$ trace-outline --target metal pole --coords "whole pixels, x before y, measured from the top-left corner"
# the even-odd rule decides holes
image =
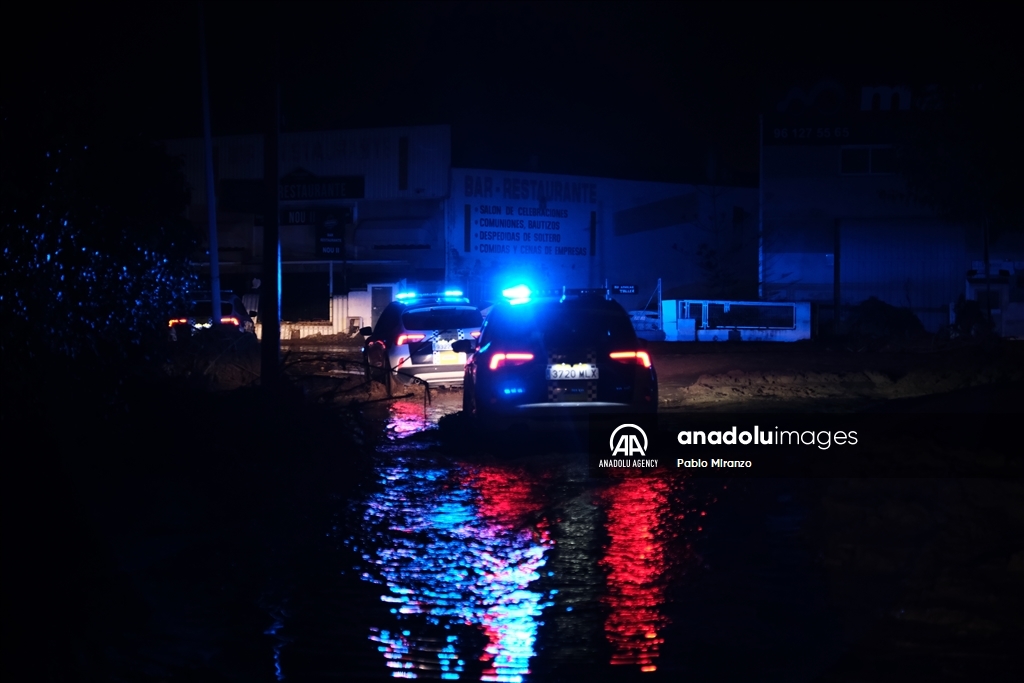
[[[659,318],[659,322],[664,332],[664,323],[665,319],[663,313],[663,303],[662,282],[662,278],[659,277],[657,281],[658,301],[657,310]]]
[[[209,96],[205,26],[203,5],[199,2],[199,14],[202,98],[205,152],[206,183],[209,235],[211,307],[211,329],[215,329],[221,323],[221,294],[219,264],[219,250],[216,214],[215,181],[213,163],[213,153]]]
[[[264,150],[266,193],[266,207],[264,212],[263,257],[264,290],[261,296],[262,335],[261,340],[261,385],[268,390],[276,389],[279,379],[280,349],[280,322],[281,266],[279,232],[279,148],[280,126],[279,39],[275,36],[275,50],[272,82],[274,87],[272,111],[273,117]]]
[[[833,264],[833,296],[834,302],[833,306],[834,312],[833,333],[837,335],[841,334],[841,251],[841,220],[836,218],[834,222],[834,241]]]
[[[759,259],[758,270],[758,296],[759,300],[764,300],[765,267],[764,220],[763,222],[764,204],[764,191],[763,186],[764,182],[763,167],[763,114],[759,116],[759,181],[758,196],[759,200],[758,233],[758,255]]]
[[[994,328],[992,316],[992,298],[990,256],[989,222],[986,214],[983,220],[983,254],[985,273],[985,298],[986,302],[985,309],[985,319],[990,331]]]

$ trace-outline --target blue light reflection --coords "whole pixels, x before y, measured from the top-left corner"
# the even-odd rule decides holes
[[[525,522],[540,507],[528,477],[497,467],[441,467],[424,460],[400,458],[379,470],[381,490],[369,498],[363,518],[365,559],[372,567],[362,578],[388,587],[381,600],[392,605],[395,622],[390,628],[371,628],[370,639],[378,644],[393,677],[456,680],[466,676],[466,638],[475,629],[488,639],[481,657],[474,646],[473,659],[482,662],[481,681],[519,683],[529,672],[542,610],[550,604],[542,593],[531,589],[553,543],[543,521]]]

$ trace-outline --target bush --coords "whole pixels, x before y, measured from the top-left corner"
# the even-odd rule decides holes
[[[874,296],[857,305],[852,312],[848,329],[853,336],[871,340],[893,341],[898,340],[908,340],[924,333],[924,327],[919,318],[908,308],[897,307],[882,301]]]
[[[144,140],[109,138],[73,143],[58,134],[3,162],[2,241],[0,259],[0,345],[5,365],[25,367],[30,377],[41,369],[58,366],[87,372],[99,368],[114,375],[141,365],[155,367],[162,354],[160,347],[167,335],[167,316],[196,281],[188,256],[197,244],[194,230],[182,216],[189,197],[179,162]]]

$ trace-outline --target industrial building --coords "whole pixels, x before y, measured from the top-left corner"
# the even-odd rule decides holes
[[[829,79],[804,86],[781,88],[766,103],[761,132],[761,244],[759,252],[760,298],[767,301],[811,301],[823,321],[830,326],[838,310],[841,322],[855,305],[873,296],[896,307],[909,308],[931,332],[950,322],[951,305],[964,295],[977,297],[978,270],[982,270],[982,237],[975,228],[942,220],[933,210],[907,199],[906,181],[897,172],[897,149],[902,140],[899,133],[937,107],[933,90],[896,86],[854,86]],[[993,251],[989,266],[998,274],[998,301],[992,312],[1001,331],[1003,313],[1013,296],[1009,284],[1024,267],[1024,256],[1010,244]],[[972,271],[974,287],[968,285],[968,271]]]
[[[461,288],[476,302],[492,301],[507,284],[523,281],[538,287],[616,286],[627,309],[655,306],[661,292],[718,298],[756,289],[757,243],[757,194],[755,189],[688,185],[494,170],[450,168],[450,129],[446,126],[419,127],[281,134],[279,146],[279,202],[284,338],[347,332],[372,323],[401,288]],[[262,264],[262,219],[265,193],[263,136],[239,136],[214,139],[214,170],[217,192],[219,251],[223,286],[255,301]],[[188,217],[205,226],[207,213],[202,139],[167,141],[167,152],[183,159],[192,196]]]
[[[871,297],[912,311],[931,332],[949,323],[953,304],[962,296],[991,299],[998,332],[1013,335],[1024,315],[1020,281],[1024,258],[1012,244],[992,249],[993,276],[985,279],[979,236],[906,199],[906,183],[894,165],[899,131],[910,117],[927,115],[929,92],[902,87],[852,87],[833,81],[777,90],[762,117],[761,180],[758,189],[451,167],[451,134],[448,125],[280,134],[278,201],[282,266],[283,338],[350,332],[371,324],[401,289],[462,289],[475,302],[493,301],[503,287],[522,282],[539,288],[611,286],[627,310],[651,310],[678,339],[805,338],[782,330],[759,336],[748,331],[718,333],[715,326],[765,327],[760,318],[799,320],[802,326],[837,330],[852,307]],[[262,135],[215,137],[213,146],[222,283],[256,305],[262,262],[262,225],[267,193]],[[167,141],[166,151],[183,159],[192,196],[188,217],[205,226],[207,213],[202,139]],[[797,302],[810,308],[755,310],[758,302]],[[669,312],[658,308],[661,300],[674,301]],[[729,301],[747,302],[731,312]]]

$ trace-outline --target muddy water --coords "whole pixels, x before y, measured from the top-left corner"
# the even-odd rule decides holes
[[[835,655],[842,631],[825,617],[823,590],[812,559],[797,537],[807,511],[784,483],[759,483],[755,492],[730,487],[728,482],[681,478],[596,480],[589,477],[582,453],[536,451],[513,460],[492,458],[486,453],[454,456],[443,448],[436,427],[439,417],[458,408],[458,393],[443,393],[427,405],[419,400],[382,404],[377,417],[381,430],[373,478],[340,512],[327,540],[334,545],[339,569],[335,585],[297,595],[286,592],[272,605],[276,675],[281,680],[310,680],[340,676],[365,680],[412,678],[443,680],[512,681],[657,679],[684,676],[689,680],[812,680]],[[288,614],[319,613],[319,621],[291,619]],[[748,655],[770,657],[756,663]]]

